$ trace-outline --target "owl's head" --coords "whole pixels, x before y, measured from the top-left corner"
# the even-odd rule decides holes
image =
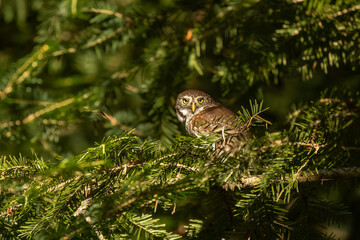
[[[209,107],[216,105],[217,105],[217,102],[208,94],[202,91],[190,89],[190,90],[183,91],[183,92],[178,95],[176,102],[176,110],[177,116],[180,122],[185,122],[185,121],[190,119],[194,115]]]

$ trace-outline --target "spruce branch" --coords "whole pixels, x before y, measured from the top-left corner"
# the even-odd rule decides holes
[[[31,73],[38,65],[38,61],[42,60],[44,58],[44,54],[50,49],[49,45],[45,44],[44,45],[29,58],[28,58],[22,66],[17,69],[17,70],[10,79],[5,88],[0,93],[0,99],[4,99],[9,93],[13,91],[14,87],[15,84],[19,85],[20,84],[27,78],[29,77]]]
[[[52,104],[52,105],[45,108],[29,115],[22,120],[23,125],[24,124],[27,124],[33,121],[37,118],[47,113],[71,104],[75,102],[75,100],[74,98],[70,98],[63,101],[56,103]]]
[[[90,94],[86,93],[81,96],[77,98],[73,97],[56,103],[50,103],[46,105],[46,107],[31,114],[30,114],[21,120],[12,121],[0,123],[0,129],[15,126],[19,126],[22,124],[28,124],[45,114],[49,113],[60,108],[70,105],[76,102],[76,101],[80,101],[88,98]],[[57,120],[50,120],[44,119],[41,121],[45,124],[50,124],[63,126],[65,125],[65,121]]]
[[[51,104],[51,102],[47,101],[32,100],[26,99],[10,98],[8,98],[11,102],[19,104],[37,105],[45,106]]]
[[[67,49],[55,51],[51,54],[51,56],[56,57],[57,57],[67,54],[72,53],[76,53],[77,51],[77,49],[75,48],[69,48]]]
[[[82,202],[80,207],[77,209],[73,215],[74,217],[78,217],[80,215],[84,215],[86,222],[89,223],[94,230],[99,240],[105,240],[105,238],[98,228],[94,225],[92,223],[92,219],[91,217],[87,215],[87,210],[91,204],[93,200],[91,199],[93,198],[89,198],[87,199],[86,199]]]
[[[358,11],[360,10],[360,5],[356,5],[354,6],[353,6],[349,8],[340,10],[334,13],[330,14],[325,14],[325,16],[326,16],[330,19],[331,19],[342,16],[349,13],[353,12]]]
[[[116,31],[110,31],[109,33],[105,34],[93,41],[91,41],[87,43],[83,46],[82,45],[82,49],[85,49],[92,48],[109,40],[112,38],[113,38],[124,31],[124,27],[120,27],[116,29],[114,30]]]
[[[108,15],[114,16],[118,18],[123,19],[124,17],[124,15],[118,12],[115,12],[110,10],[104,9],[91,8],[89,9],[85,9],[81,11],[86,12],[98,13]]]
[[[297,181],[301,183],[312,182],[316,182],[320,181],[320,182],[336,180],[340,180],[353,179],[360,178],[360,168],[356,167],[350,167],[348,168],[339,168],[329,169],[317,170],[316,172],[310,171],[312,172],[301,172],[303,173],[297,172],[296,174],[288,176],[282,179],[273,179],[274,182],[281,182],[289,180],[292,180],[292,182]],[[261,182],[264,175],[252,175],[250,176],[242,177],[238,184],[238,186],[242,188],[245,187],[254,187]]]
[[[121,123],[113,116],[108,113],[101,113],[100,115],[105,119],[106,119],[110,122],[112,126],[116,126],[120,127],[121,130],[129,132],[130,131],[135,135],[142,137],[146,136],[146,134],[142,131],[135,129]]]
[[[359,179],[359,93],[334,91],[318,95],[319,88],[327,88],[328,79],[332,85],[357,87],[358,46],[359,4],[354,1],[309,1],[295,0],[280,4],[276,1],[210,1],[204,5],[181,0],[159,6],[151,1],[103,1],[94,5],[93,1],[64,0],[58,1],[37,0],[30,9],[19,5],[21,1],[3,1],[6,23],[16,22],[13,29],[1,25],[0,32],[13,35],[3,39],[7,49],[2,51],[0,74],[6,73],[1,83],[0,100],[1,123],[0,130],[4,153],[15,151],[28,152],[29,147],[39,154],[46,150],[46,159],[2,156],[0,160],[0,232],[1,238],[58,239],[82,238],[87,239],[133,239],[180,238],[168,229],[178,229],[187,239],[272,239],[313,238],[320,236],[316,226],[332,223],[349,210],[324,195],[327,185],[311,183],[328,181],[340,185],[343,180]],[[214,151],[214,143],[232,132],[221,129],[217,138],[174,137],[182,134],[173,109],[176,93],[190,86],[205,86],[210,90],[230,98],[228,103],[235,103],[254,94],[270,99],[267,105],[276,107],[268,114],[276,120],[275,129],[256,128],[271,123],[264,119],[262,102],[251,102],[249,110],[242,108],[238,118],[239,131],[234,131],[235,137],[251,128],[253,137],[242,144],[241,149],[232,156],[223,156]],[[281,112],[287,110],[289,100],[303,104],[296,107],[283,126]],[[35,49],[11,70],[13,59],[23,55],[30,45]],[[305,96],[299,88],[291,91],[285,86],[307,86]],[[84,143],[92,145],[95,140],[101,142],[79,154]],[[16,31],[23,21],[24,27],[38,31]],[[61,130],[69,125],[77,131],[67,131],[65,136]],[[308,81],[297,85],[297,79],[302,77]],[[319,186],[319,192],[312,191],[314,186]],[[112,136],[101,141],[101,136]],[[276,94],[270,93],[274,85]],[[304,99],[317,99],[312,103]],[[187,232],[181,228],[188,224]],[[19,37],[19,41],[8,41]]]

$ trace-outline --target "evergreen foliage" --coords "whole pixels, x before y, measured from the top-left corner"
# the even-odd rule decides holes
[[[90,1],[76,0],[20,0],[1,2],[0,28],[2,49],[0,53],[0,150],[0,237],[6,239],[292,239],[357,239],[359,186],[356,181],[360,176],[360,80],[359,70],[360,62],[360,6],[357,0],[286,0],[266,1],[262,0],[158,1],[124,0]],[[174,106],[177,93],[187,88],[200,88],[207,91],[239,113],[238,122],[246,123],[254,135],[235,156],[218,156],[213,146],[216,140],[214,136],[195,138],[187,136],[177,121]],[[347,232],[340,236],[333,228],[348,228]]]

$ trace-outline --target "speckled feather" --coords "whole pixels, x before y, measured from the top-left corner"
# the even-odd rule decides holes
[[[202,91],[189,89],[183,92],[178,95],[176,103],[176,112],[180,122],[184,123],[188,133],[194,136],[199,137],[203,135],[208,135],[216,132],[221,133],[222,139],[220,146],[227,152],[234,152],[238,150],[242,144],[241,142],[249,137],[249,133],[247,129],[245,131],[242,127],[236,126],[236,114],[232,111],[216,101],[208,94]],[[195,111],[191,110],[193,106]]]

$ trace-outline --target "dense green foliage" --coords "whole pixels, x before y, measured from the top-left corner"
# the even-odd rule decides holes
[[[19,0],[0,2],[0,78],[0,237],[7,239],[151,239],[155,238],[224,239],[356,239],[360,237],[357,231],[360,196],[358,183],[360,162],[360,6],[357,0],[280,0],[272,1],[258,0],[160,1],[122,0],[93,1],[77,0]],[[190,87],[204,90],[240,114],[239,120],[249,123],[253,136],[236,156],[224,157],[216,155],[213,148],[214,137],[190,138],[177,121],[174,106],[177,94]],[[269,110],[263,112],[262,105],[248,99],[260,99]]]

